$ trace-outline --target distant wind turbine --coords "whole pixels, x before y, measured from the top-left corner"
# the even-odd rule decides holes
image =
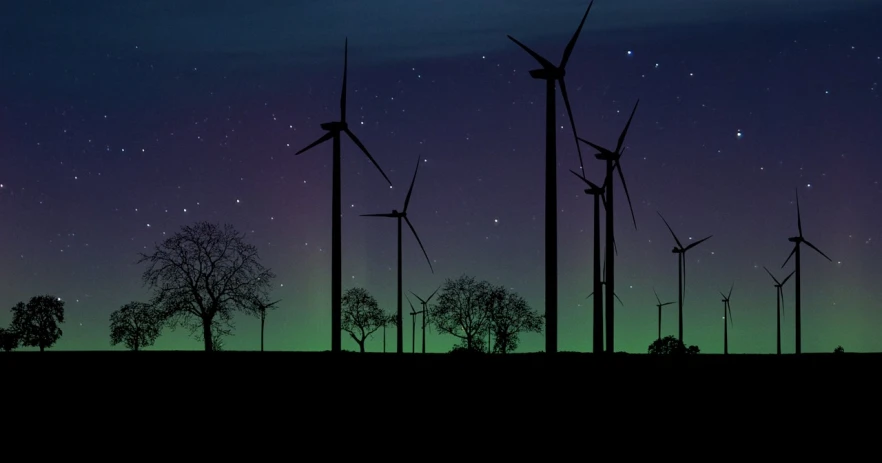
[[[429,301],[430,301],[440,288],[440,286],[428,296],[425,300],[412,291],[411,292],[420,302],[422,305],[423,314],[422,321],[422,354],[426,354],[426,327],[428,323],[428,317],[429,313],[428,306]]]
[[[662,314],[662,307],[672,304],[676,303],[676,301],[662,303],[655,289],[653,289],[655,295],[657,300],[658,318],[658,340],[662,339],[661,338]]]
[[[783,286],[796,271],[792,271],[783,281],[779,282],[771,272],[764,266],[763,267],[770,276],[775,281],[776,295],[776,318],[777,338],[776,336],[777,355],[781,355],[782,351],[781,346],[781,323],[784,305]]]
[[[722,302],[724,303],[724,312],[723,316],[724,324],[724,355],[728,355],[728,329],[730,325],[733,325],[733,321],[731,313],[730,299],[732,291],[734,287],[734,282],[727,296],[721,292],[720,293],[723,298]]]
[[[422,243],[412,224],[407,216],[407,211],[414,185],[420,163],[420,159],[418,157],[413,179],[404,202],[403,211],[394,210],[390,213],[382,214],[361,214],[365,217],[383,217],[396,218],[398,226],[398,234],[397,245],[398,249],[397,260],[398,269],[397,276],[398,289],[397,287],[397,340],[398,344],[397,353],[403,353],[403,329],[402,325],[403,314],[402,297],[403,293],[402,278],[402,220],[407,223],[424,254],[431,270],[434,274],[434,269]]]
[[[341,121],[322,123],[321,128],[328,132],[317,140],[294,154],[299,155],[328,140],[333,140],[332,195],[332,274],[331,293],[332,327],[331,348],[332,352],[341,352],[342,324],[342,269],[341,182],[341,134],[345,133],[359,148],[377,168],[391,187],[392,183],[356,135],[350,130],[346,121],[346,92],[348,68],[348,38],[344,46],[344,67],[340,105],[341,111]]]
[[[416,330],[415,319],[417,315],[423,314],[423,327],[425,327],[425,311],[416,311],[412,303],[406,295],[405,296],[411,308],[412,324],[412,353],[415,353],[415,336]],[[423,341],[425,337],[425,331],[423,328]]]
[[[683,340],[683,302],[685,290],[686,274],[686,268],[685,253],[703,242],[711,238],[713,235],[707,237],[690,244],[684,248],[670,226],[659,211],[658,214],[662,219],[674,238],[677,245],[672,250],[673,253],[678,254],[678,313],[679,339],[682,344]]]
[[[832,263],[832,260],[815,246],[804,238],[802,228],[798,197],[798,191],[796,191],[796,202],[798,218],[798,236],[788,238],[788,241],[795,243],[792,251],[782,266],[782,269],[795,254],[795,345],[795,354],[801,354],[801,275],[800,244],[805,244],[816,251]]]
[[[559,81],[563,99],[566,107],[580,160],[580,166],[584,172],[577,133],[569,101],[564,78],[566,65],[570,57],[588,14],[593,4],[592,0],[581,21],[579,26],[566,47],[558,67],[510,35],[507,37],[532,56],[543,68],[529,71],[532,78],[546,81],[546,180],[545,203],[545,307],[546,329],[546,353],[552,354],[557,352],[558,330],[557,257],[557,196],[556,115],[556,99],[555,84]]]

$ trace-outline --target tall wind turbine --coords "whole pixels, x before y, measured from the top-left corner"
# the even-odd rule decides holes
[[[359,148],[377,168],[391,187],[392,183],[356,135],[350,130],[346,121],[346,92],[348,68],[348,37],[344,46],[344,69],[340,104],[341,110],[341,121],[322,123],[321,128],[328,132],[311,144],[297,152],[295,156],[303,153],[316,146],[329,140],[333,140],[332,223],[332,282],[331,286],[332,300],[332,334],[331,338],[332,352],[341,352],[342,314],[342,261],[341,250],[342,246],[341,203],[341,134],[345,133]]]
[[[658,318],[658,340],[662,339],[661,338],[662,314],[662,307],[675,303],[675,301],[668,302],[662,303],[655,289],[653,289],[655,295],[657,300]]]
[[[594,302],[596,308],[598,300],[603,301],[605,296],[604,295],[602,289],[607,286],[607,262],[606,257],[604,254],[603,267],[600,275],[598,278],[598,284],[601,289],[600,291],[595,290],[586,297],[586,299],[596,296]],[[599,322],[595,321],[594,331],[596,336],[598,331],[598,326],[602,327],[604,322],[602,314]],[[623,302],[616,293],[613,293],[613,297],[619,302],[621,306],[624,306]],[[595,344],[599,339],[601,343],[603,339],[603,332],[601,328],[600,335],[595,338]],[[607,320],[606,326],[607,332],[607,336],[609,336],[609,332],[611,325]],[[594,351],[597,353],[603,353],[602,347],[600,351]]]
[[[560,65],[556,66],[508,34],[508,37],[541,64],[542,68],[529,71],[532,78],[546,81],[546,181],[545,204],[545,285],[546,353],[557,353],[558,328],[557,261],[557,184],[556,133],[556,99],[555,84],[559,81],[563,99],[567,110],[575,140],[581,167],[582,163],[581,151],[564,80],[565,68],[594,0],[592,0],[572,38],[566,46]]]
[[[425,338],[425,311],[416,311],[412,303],[406,295],[405,296],[411,308],[412,324],[412,353],[415,353],[415,331],[416,333],[415,317],[418,315],[423,314],[423,341]]]
[[[788,238],[788,241],[795,243],[793,250],[785,261],[782,267],[786,266],[787,262],[795,255],[795,345],[795,354],[801,354],[801,273],[800,244],[804,243],[816,251],[832,263],[832,260],[815,246],[804,238],[801,222],[801,217],[798,198],[798,191],[796,191],[796,201],[798,217],[798,236]]]
[[[428,303],[437,292],[441,286],[440,286],[434,291],[425,300],[412,291],[411,292],[420,302],[422,305],[423,314],[422,321],[422,353],[425,354],[426,352],[426,340],[425,336],[426,328],[428,321],[427,317],[429,313],[428,307]]]
[[[624,151],[624,141],[640,100],[637,100],[626,125],[619,137],[615,152],[581,138],[578,139],[599,151],[595,154],[595,158],[606,162],[605,182],[606,186],[605,196],[606,206],[606,256],[613,255],[615,246],[614,237],[614,212],[613,189],[613,176],[614,170],[618,172],[629,206],[635,230],[637,229],[636,221],[630,197],[620,163],[620,159]],[[614,304],[613,297],[615,286],[615,255],[609,259],[609,271],[607,275],[606,296],[606,316],[607,352],[614,353]]]
[[[731,313],[730,300],[731,294],[734,287],[734,282],[727,296],[721,292],[720,293],[723,298],[722,301],[724,304],[724,312],[723,316],[724,326],[724,355],[728,355],[728,326],[733,325],[733,321]],[[728,320],[728,324],[726,323]]]
[[[593,303],[593,353],[598,354],[603,353],[603,305],[601,271],[600,228],[600,202],[603,200],[605,207],[604,192],[606,184],[606,179],[602,186],[598,186],[586,178],[586,177],[571,170],[570,171],[590,187],[584,190],[585,194],[593,196],[594,200],[593,223],[593,290],[592,294],[596,294]]]
[[[678,254],[678,319],[679,339],[682,344],[683,341],[683,302],[685,290],[686,276],[686,268],[685,253],[703,242],[711,238],[713,235],[707,237],[690,244],[684,248],[670,226],[659,211],[658,214],[662,219],[675,240],[676,246],[672,249],[672,253]]]
[[[777,335],[776,340],[777,350],[777,354],[781,356],[781,321],[783,313],[783,286],[796,271],[791,272],[783,281],[779,282],[771,272],[764,266],[763,267],[770,276],[775,281],[776,295],[776,312],[777,314],[776,319]]]
[[[407,211],[413,188],[420,163],[418,157],[416,167],[412,181],[406,197],[402,211],[394,210],[390,213],[384,214],[362,214],[362,216],[369,217],[388,217],[397,219],[398,231],[397,248],[398,252],[397,263],[398,270],[397,275],[398,290],[397,291],[397,317],[396,321],[397,329],[397,353],[403,353],[403,329],[402,324],[403,314],[402,297],[403,293],[402,278],[402,218],[407,224],[417,241],[425,256],[432,272],[434,272],[431,262],[420,239],[407,215]]]

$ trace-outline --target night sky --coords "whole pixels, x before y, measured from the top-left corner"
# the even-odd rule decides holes
[[[10,307],[37,294],[53,294],[66,300],[66,320],[57,350],[109,350],[109,314],[131,300],[149,300],[137,254],[199,219],[231,224],[247,235],[277,276],[271,298],[283,300],[267,319],[267,350],[326,350],[330,348],[331,143],[296,157],[294,153],[323,134],[318,124],[338,119],[344,37],[349,37],[349,122],[393,182],[393,189],[349,140],[343,140],[343,287],[364,286],[390,314],[395,310],[395,221],[357,216],[400,209],[418,157],[423,159],[408,213],[436,269],[433,275],[411,234],[404,235],[404,288],[426,296],[446,279],[466,274],[511,288],[544,313],[544,83],[528,77],[536,62],[505,37],[509,33],[556,64],[586,7],[587,1],[207,1],[95,1],[55,2],[31,0],[0,5],[0,327],[11,321]],[[639,227],[634,230],[620,184],[616,183],[617,281],[616,351],[643,352],[656,337],[655,288],[666,302],[676,300],[677,263],[672,238],[655,211],[662,212],[683,241],[715,235],[688,253],[685,341],[710,354],[723,350],[722,292],[734,284],[729,350],[733,353],[775,352],[775,288],[763,265],[781,279],[794,268],[781,269],[796,231],[795,189],[799,192],[805,237],[832,258],[833,263],[803,247],[803,352],[882,351],[880,212],[882,169],[882,34],[877,30],[882,7],[878,1],[597,0],[567,67],[567,82],[579,136],[612,148],[637,98],[641,100],[621,159]],[[560,351],[591,350],[591,199],[570,171],[579,165],[562,100],[558,97]],[[241,316],[225,349],[259,350],[259,319]],[[182,329],[164,332],[153,349],[203,349],[202,344]],[[793,279],[785,287],[784,352],[793,352]],[[583,144],[588,178],[601,184],[604,167]],[[446,353],[455,339],[431,333],[427,350]],[[543,335],[522,335],[520,352],[544,350]],[[676,305],[664,316],[663,333],[676,335]],[[382,350],[381,332],[366,344],[370,351]],[[406,351],[410,351],[411,319],[405,314]],[[344,333],[343,349],[358,349]]]

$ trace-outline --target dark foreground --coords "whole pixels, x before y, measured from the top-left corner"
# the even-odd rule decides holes
[[[0,353],[0,365],[21,367],[46,366],[54,364],[76,366],[79,371],[124,370],[130,368],[199,368],[222,365],[225,369],[242,371],[283,369],[300,373],[332,372],[341,369],[368,374],[379,374],[428,371],[435,375],[452,374],[465,368],[476,369],[475,373],[493,374],[541,372],[548,374],[581,375],[599,368],[611,368],[624,372],[640,372],[650,369],[687,368],[696,369],[719,368],[764,370],[771,372],[780,369],[845,370],[882,368],[882,353],[804,354],[800,355],[744,354],[706,354],[675,356],[656,356],[645,354],[630,354],[600,355],[564,352],[553,355],[538,353],[500,355],[466,354],[422,354],[301,352],[251,352],[229,351],[208,353],[199,351],[146,351],[138,352],[116,351],[48,351]]]

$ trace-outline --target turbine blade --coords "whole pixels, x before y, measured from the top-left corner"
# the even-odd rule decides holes
[[[391,218],[397,217],[397,214],[386,213],[384,214],[362,214],[359,216],[368,217],[393,217]]]
[[[829,261],[832,262],[832,259],[831,259],[810,242],[808,241],[803,241],[804,243],[819,253],[823,256]]]
[[[615,168],[619,174],[629,207],[635,229],[637,229],[636,218],[633,209],[631,200],[625,179],[621,168],[621,164],[617,161]]]
[[[404,205],[403,212],[407,211],[412,192],[417,175],[420,163],[420,158],[418,157],[416,166],[412,181],[407,194]]]
[[[405,298],[406,298],[411,308],[412,315],[415,315],[415,309],[408,296],[405,293]]]
[[[376,166],[379,171],[387,181],[391,187],[392,183],[386,175],[379,165],[371,155],[363,144],[358,138],[350,129],[346,128],[345,131],[352,141],[359,147],[372,163]]]
[[[778,290],[780,295],[781,301],[781,308],[782,318],[786,319],[785,311],[784,296],[783,288],[779,286]]]
[[[535,59],[546,69],[554,69],[555,67],[553,64],[543,57],[510,35],[506,36],[528,53]]]
[[[802,227],[801,222],[801,216],[798,198],[798,191],[795,187],[796,205],[797,205],[798,221],[798,228],[799,236],[802,237],[803,235]]]
[[[344,49],[344,67],[342,85],[341,98],[340,102],[341,110],[341,121],[344,122],[346,121],[346,108],[347,86],[348,64],[348,36],[345,40]]]
[[[653,290],[653,291],[657,300],[658,304],[660,305],[662,304],[658,295],[654,287]]]
[[[575,144],[577,148],[581,171],[584,172],[584,165],[580,145],[578,141],[578,137],[569,99],[565,82],[565,80],[562,76],[559,80],[562,97],[564,101],[573,134]]]
[[[578,27],[573,36],[567,45],[564,52],[560,65],[560,69],[564,69],[570,57],[578,38],[583,27],[587,17],[593,4],[593,0],[592,0],[587,9]]]
[[[620,301],[620,305],[624,306],[623,302],[622,301],[616,293],[613,294],[616,300],[618,300],[619,303]]]
[[[404,219],[407,224],[411,230],[426,258],[432,272],[434,275],[434,270],[430,260],[424,247],[417,233],[414,228],[409,219],[405,215]]]
[[[730,303],[727,303],[728,316],[730,324],[730,326],[734,327],[734,322],[731,311],[731,307]]]
[[[423,305],[424,303],[425,305],[426,301],[422,299],[422,298],[412,291],[409,292],[414,295]]]
[[[720,290],[721,298],[722,296],[725,300],[726,296],[726,295],[722,292]]]
[[[726,295],[727,301],[731,296],[732,292],[734,288],[734,283],[733,283],[730,288],[730,290],[727,296]]]
[[[790,278],[795,272],[795,270],[794,270],[785,278],[781,284],[782,287]]]
[[[707,237],[691,244],[684,249],[684,252],[689,250],[690,249],[695,247],[705,241],[711,238],[714,235],[711,235]]]
[[[584,177],[583,174],[576,173],[575,171],[571,170],[569,171],[574,174],[576,176],[581,180],[590,186],[593,186],[593,184]]]
[[[672,302],[667,302],[662,304],[661,303],[662,307],[669,305],[674,304],[677,302],[675,301],[670,301]]]
[[[794,246],[794,247],[787,259],[785,261],[781,268],[783,268],[794,254],[795,254],[798,243]]]
[[[638,99],[633,109],[628,121],[619,138],[616,150],[616,153],[621,153],[622,147],[631,123],[637,108],[639,104],[639,99]]]
[[[593,143],[580,137],[576,138],[582,142],[588,144],[588,145],[602,153],[609,155],[614,154],[609,150]]]
[[[661,214],[661,213],[657,211],[658,214],[662,219],[672,235],[673,236],[678,247],[682,249],[683,247],[681,243],[666,220]]]
[[[593,294],[593,292],[589,294],[586,298],[587,299],[591,298]]]
[[[334,132],[327,132],[327,133],[309,145],[294,154],[299,155],[320,144],[329,140],[334,137]]]
[[[764,270],[769,274],[771,278],[775,281],[776,285],[780,285],[783,283],[780,283],[768,269],[764,266],[763,265]]]
[[[617,243],[614,237],[612,241],[613,242],[613,246],[615,255],[618,256],[617,247]]]
[[[437,292],[441,287],[441,285],[439,285],[439,287],[427,298],[426,302],[428,303]]]

